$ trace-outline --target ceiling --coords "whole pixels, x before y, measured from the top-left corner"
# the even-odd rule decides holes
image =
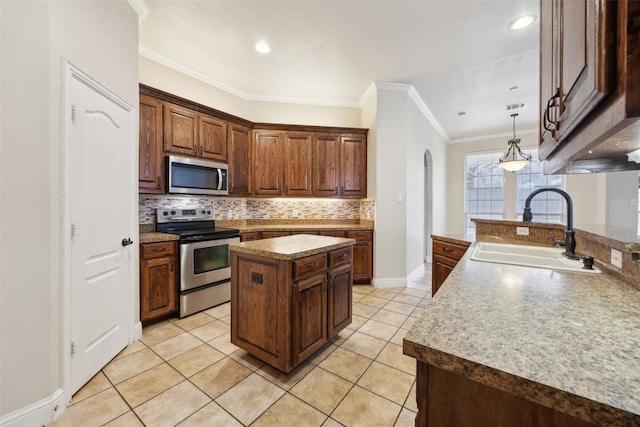
[[[373,81],[412,84],[445,133],[444,138],[454,141],[512,133],[512,119],[506,105],[525,101],[526,107],[519,110],[516,126],[517,134],[538,128],[538,67],[539,19],[526,29],[511,32],[507,26],[517,17],[528,14],[539,15],[539,0],[461,1],[452,0],[326,1],[277,1],[145,0],[150,12],[140,24],[140,50],[143,55],[188,68],[211,82],[244,98],[341,106],[355,106]],[[266,39],[273,50],[265,55],[256,52],[254,46],[259,39]]]

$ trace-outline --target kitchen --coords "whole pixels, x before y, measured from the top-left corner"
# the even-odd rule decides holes
[[[79,67],[95,71],[97,80],[110,83],[132,105],[136,105],[140,82],[200,103],[204,94],[218,99],[214,108],[243,117],[257,107],[149,59],[138,55],[138,19],[126,3],[108,7],[103,4],[68,5],[28,4],[22,6],[2,2],[3,46],[3,141],[16,141],[9,146],[3,144],[3,198],[2,399],[0,414],[7,415],[38,402],[37,408],[49,411],[58,404],[62,383],[62,353],[63,332],[59,326],[63,312],[60,256],[62,225],[60,176],[62,168],[59,118],[62,114],[58,95],[61,91],[60,56],[75,58]],[[399,285],[422,261],[423,244],[406,237],[407,224],[417,225],[417,232],[424,234],[423,219],[411,217],[424,208],[411,205],[422,198],[413,186],[407,184],[407,176],[420,176],[423,165],[408,164],[406,158],[423,158],[424,147],[418,145],[400,149],[372,144],[369,134],[369,150],[375,150],[376,162],[369,162],[368,191],[374,189],[375,211],[374,276],[382,287]],[[378,139],[389,138],[389,132],[429,141],[433,165],[447,164],[448,168],[433,168],[433,183],[460,182],[455,159],[449,152],[463,149],[464,142],[449,147],[425,119],[418,106],[406,103],[408,87],[378,83],[377,108],[371,103],[363,105],[361,121],[359,109],[297,106],[286,111],[276,105],[258,121],[281,123],[297,122],[373,129]],[[613,174],[567,178],[567,189],[576,201],[576,211],[585,216],[575,222],[603,224],[606,211],[621,205],[603,189],[616,186],[609,181]],[[434,187],[432,196],[434,209],[432,231],[462,232],[463,222],[446,218],[462,215],[461,200],[448,194],[462,193],[463,186],[461,182],[457,188]],[[404,112],[414,126],[406,131],[404,123],[393,122],[397,112]],[[504,150],[507,137],[499,137],[491,149]],[[35,265],[31,261],[33,254],[44,252],[44,261]],[[534,135],[522,135],[529,147],[536,144]],[[40,126],[34,127],[29,117],[41,117]],[[14,211],[16,206],[30,206],[17,216]],[[396,195],[400,192],[407,204],[396,202]],[[27,180],[23,168],[27,161],[30,166]],[[591,197],[589,188],[597,188],[595,201]],[[377,114],[378,127],[374,129],[370,124]],[[393,128],[385,129],[381,124],[385,119]],[[10,287],[12,281],[29,286]],[[132,218],[132,231],[140,218]],[[326,117],[320,123],[310,117]],[[589,195],[579,198],[580,189]],[[112,28],[119,28],[115,38]],[[137,194],[132,196],[137,206]]]

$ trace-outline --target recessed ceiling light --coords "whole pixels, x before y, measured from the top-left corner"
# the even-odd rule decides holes
[[[510,23],[509,25],[509,29],[512,30],[518,30],[523,29],[531,25],[536,19],[536,15],[527,15],[518,18]]]
[[[271,49],[267,42],[263,40],[260,40],[255,46],[256,51],[263,54],[269,53]]]

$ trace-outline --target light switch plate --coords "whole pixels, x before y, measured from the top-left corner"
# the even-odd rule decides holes
[[[611,249],[611,264],[621,269],[622,267],[622,254],[619,250]]]
[[[295,209],[293,209],[292,212],[292,217],[294,218],[298,218],[299,214],[299,210]]]
[[[517,227],[516,231],[517,235],[521,235],[528,236],[529,234],[529,227]]]

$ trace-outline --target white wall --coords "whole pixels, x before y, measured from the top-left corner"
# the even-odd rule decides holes
[[[606,187],[607,194],[606,213],[607,220],[606,224],[613,227],[637,227],[638,221],[638,171],[627,171],[607,174]],[[640,230],[636,230],[637,235],[640,235]]]
[[[447,233],[464,233],[464,157],[466,153],[488,151],[501,151],[506,152],[509,136],[460,143],[449,143],[447,161],[448,171],[446,180],[448,188],[447,207],[447,222],[446,227]],[[574,223],[578,226],[582,224],[591,224],[606,225],[607,192],[606,185],[607,174],[582,174],[580,175],[566,175],[566,190],[570,195],[574,203]],[[505,187],[505,219],[515,219],[517,214],[512,206],[515,206],[515,180],[507,177]],[[522,141],[521,148],[535,147],[537,143],[537,134],[533,133],[517,134]],[[508,175],[516,173],[504,172]]]
[[[138,103],[137,86],[137,16],[126,1],[75,1],[37,2],[0,0],[1,94],[0,219],[0,295],[0,418],[51,397],[62,386],[61,357],[61,235],[61,136],[63,59],[67,58],[134,106]]]
[[[369,149],[375,153],[370,156],[369,172],[375,174],[372,186],[369,182],[369,196],[375,198],[376,212],[374,247],[374,285],[378,287],[404,286],[408,275],[424,263],[425,227],[424,155],[426,149],[430,150],[433,161],[433,189],[434,211],[432,220],[434,227],[442,232],[444,228],[446,188],[444,178],[446,174],[446,147],[444,141],[436,132],[410,94],[411,85],[376,83],[377,114],[373,114],[367,109],[366,117],[375,117],[375,138],[369,137]]]
[[[139,60],[139,78],[142,83],[164,91],[257,123],[276,123],[344,127],[361,127],[360,116],[360,108],[353,108],[280,103],[246,100],[229,92],[216,88],[204,80],[193,77],[141,56]]]

